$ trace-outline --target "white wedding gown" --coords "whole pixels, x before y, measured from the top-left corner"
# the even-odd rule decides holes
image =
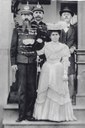
[[[73,110],[69,94],[68,83],[68,81],[64,81],[63,77],[64,75],[65,72],[66,74],[69,64],[69,57],[70,55],[68,46],[65,46],[67,45],[61,43],[57,44],[58,43],[48,42],[41,51],[41,53],[45,53],[47,61],[44,64],[41,71],[38,88],[37,93],[37,98],[35,103],[33,116],[37,119],[40,120],[44,120],[61,121],[69,121],[76,120],[76,119],[73,113]]]

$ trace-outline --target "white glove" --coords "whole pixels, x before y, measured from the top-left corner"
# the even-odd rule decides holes
[[[16,72],[18,69],[17,65],[12,65],[12,82],[15,82],[16,80]]]
[[[40,38],[38,38],[37,41],[38,43],[42,43],[44,41]]]
[[[18,69],[17,65],[12,65],[12,71],[16,72]]]
[[[72,54],[76,48],[73,46],[70,48],[70,53]]]
[[[64,81],[67,81],[68,80],[68,76],[66,75],[64,75],[63,78]]]

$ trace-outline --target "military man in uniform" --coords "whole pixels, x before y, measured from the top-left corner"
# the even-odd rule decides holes
[[[43,8],[38,2],[37,7],[36,5],[33,9],[33,14],[34,20],[33,18],[32,25],[35,27],[33,28],[37,28],[38,34],[37,36],[38,38],[43,44],[44,46],[44,42],[49,40],[47,33],[47,25],[41,20],[43,20],[44,12]],[[43,55],[41,56],[40,57],[40,66],[41,68],[45,60],[45,56]]]
[[[40,42],[42,42],[43,46],[42,44],[42,48],[44,46],[44,42],[46,41],[50,41],[49,40],[47,33],[47,25],[41,20],[43,20],[44,12],[43,7],[38,3],[33,9],[33,16],[34,18],[32,22],[33,27],[37,29],[38,32],[37,37]],[[37,67],[38,71],[37,69],[38,74],[38,78],[39,80],[40,69],[41,71],[42,66],[46,59],[44,54],[36,57],[39,59],[37,59],[38,63],[37,62],[38,68]],[[38,80],[36,81],[38,82]]]
[[[28,5],[24,6],[24,9],[21,10],[22,25],[16,28],[14,28],[12,39],[10,52],[11,56],[11,58],[12,70],[16,71],[17,69],[18,73],[18,85],[19,103],[19,116],[17,120],[17,122],[19,122],[26,119],[29,120],[34,120],[33,116],[32,115],[35,101],[36,95],[36,83],[37,65],[36,61],[37,55],[36,50],[41,48],[42,42],[38,42],[38,41],[37,37],[36,39],[37,33],[36,29],[32,27],[31,21],[33,17],[33,13],[30,9]]]
[[[69,78],[68,76],[69,79],[68,80],[69,84],[68,82],[69,87],[70,95],[72,99],[72,103],[75,104],[75,100],[74,102],[75,98],[74,84],[75,76],[75,59],[74,50],[75,52],[77,42],[76,41],[76,34],[74,26],[71,24],[71,20],[74,14],[68,7],[66,7],[60,11],[60,13],[61,19],[67,23],[67,27],[65,28],[66,29],[61,31],[60,40],[61,42],[67,44],[68,48],[69,47],[71,55],[70,59],[69,57],[70,62],[70,66],[68,70],[68,72]]]

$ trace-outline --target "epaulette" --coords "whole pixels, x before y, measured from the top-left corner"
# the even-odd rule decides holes
[[[18,26],[17,29],[18,30],[22,30],[22,26]]]
[[[37,25],[33,24],[31,26],[35,28],[37,28]]]

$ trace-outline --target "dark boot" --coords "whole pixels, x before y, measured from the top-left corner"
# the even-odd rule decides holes
[[[29,121],[35,121],[35,118],[32,116],[28,116],[25,118]]]
[[[73,95],[72,98],[72,105],[76,105],[76,95]]]
[[[24,120],[25,120],[25,116],[21,116],[23,115],[19,116],[17,120],[16,121],[16,122],[20,122]]]

